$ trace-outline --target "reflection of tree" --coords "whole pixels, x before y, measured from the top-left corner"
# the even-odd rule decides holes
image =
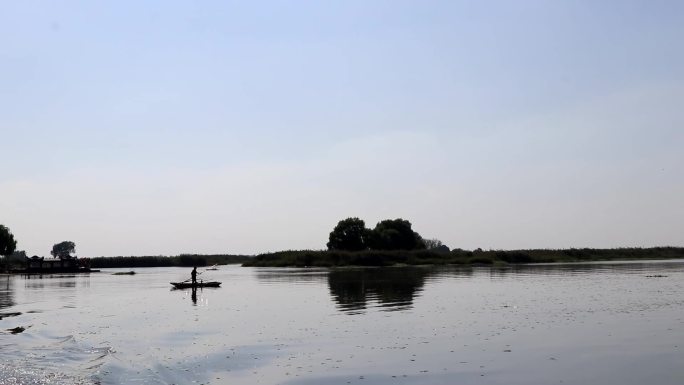
[[[366,308],[366,283],[364,278],[365,270],[344,270],[342,271],[331,271],[328,276],[328,283],[332,297],[337,304],[344,310],[358,310]]]
[[[414,297],[418,291],[422,290],[426,277],[429,273],[428,269],[413,267],[401,267],[395,268],[345,269],[331,271],[328,277],[328,283],[332,297],[342,310],[355,311],[365,309],[369,301],[377,302],[379,306],[387,308],[386,310],[400,310],[412,307]]]
[[[3,276],[5,277],[0,276],[0,309],[10,307],[14,305],[12,291],[10,283],[10,276]]]

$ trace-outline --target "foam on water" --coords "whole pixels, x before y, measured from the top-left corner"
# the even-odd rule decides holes
[[[84,378],[75,375],[36,367],[27,360],[19,360],[0,363],[0,385],[93,385],[98,383],[92,379]]]

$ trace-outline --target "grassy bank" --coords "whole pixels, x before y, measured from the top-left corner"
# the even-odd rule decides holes
[[[213,254],[209,255],[193,254],[182,254],[177,256],[126,256],[104,257],[91,258],[90,265],[93,268],[117,268],[140,267],[157,267],[180,266],[187,267],[198,266],[205,266],[231,264],[240,264],[250,260],[250,257],[242,255]]]
[[[478,250],[472,251],[457,249],[447,252],[438,252],[426,250],[406,251],[368,251],[356,252],[303,250],[278,252],[261,254],[244,262],[242,266],[285,267],[295,267],[316,266],[323,267],[346,266],[387,266],[403,264],[410,265],[443,264],[488,264],[569,262],[611,260],[667,259],[684,258],[684,248],[676,247],[657,247],[655,248],[574,249],[551,250],[547,249],[513,250],[508,251],[502,250]]]

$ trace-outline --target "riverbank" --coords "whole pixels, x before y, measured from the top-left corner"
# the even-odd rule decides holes
[[[98,268],[122,268],[145,267],[171,267],[175,266],[190,267],[196,266],[199,267],[216,265],[237,264],[241,264],[251,259],[251,257],[243,255],[215,254],[182,254],[177,256],[127,256],[101,257],[91,258],[90,263],[91,267]]]
[[[655,247],[653,248],[575,249],[483,250],[468,250],[456,249],[449,252],[441,252],[429,250],[399,251],[365,251],[357,252],[314,250],[292,250],[260,254],[256,256],[217,254],[213,255],[185,254],[177,256],[123,256],[90,258],[91,268],[180,267],[238,264],[247,267],[324,267],[369,266],[422,265],[498,265],[522,263],[540,263],[629,260],[684,259],[684,247]]]
[[[253,257],[244,255],[216,254],[183,254],[175,256],[125,256],[101,257],[87,258],[89,266],[93,269],[110,268],[128,268],[151,267],[201,267],[217,265],[240,264],[248,261]],[[26,271],[26,264],[24,260],[16,260],[4,265],[0,264],[0,272],[4,272],[11,271],[15,273],[45,273],[95,272],[100,270],[75,270],[55,269],[39,271]]]
[[[469,250],[456,249],[449,252],[440,252],[428,250],[400,251],[364,251],[358,252],[305,250],[285,251],[261,254],[247,260],[242,266],[263,267],[309,267],[373,266],[414,265],[444,265],[448,264],[461,265],[485,265],[527,263],[541,263],[620,260],[642,260],[675,259],[684,258],[684,248],[678,247],[655,247],[653,248],[580,249],[561,249],[557,250],[543,249],[517,250]]]

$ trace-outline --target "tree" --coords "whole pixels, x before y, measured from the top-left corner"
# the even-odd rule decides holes
[[[450,252],[450,251],[449,247],[443,244],[440,240],[436,239],[424,239],[424,244],[425,242],[426,249],[438,252],[446,253]]]
[[[11,265],[11,264],[15,264],[18,265],[22,263],[26,260],[28,256],[27,257],[26,251],[22,250],[15,250],[12,254],[7,257],[7,263]]]
[[[8,256],[12,254],[16,248],[16,241],[13,235],[9,229],[5,225],[0,225],[0,256]]]
[[[378,250],[404,250],[425,249],[425,243],[420,235],[412,230],[410,221],[399,218],[392,220],[384,220],[378,223],[373,230],[371,248]]]
[[[71,253],[75,253],[75,243],[71,241],[64,241],[53,245],[51,253],[52,256],[61,259],[71,259],[72,257]]]
[[[352,217],[339,221],[338,223],[330,234],[327,246],[329,250],[335,250],[358,251],[368,249],[368,244],[370,236],[370,230],[365,227],[365,222],[357,217]]]

